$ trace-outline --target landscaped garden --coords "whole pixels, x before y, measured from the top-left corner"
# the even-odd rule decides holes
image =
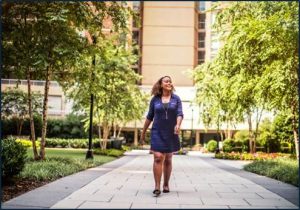
[[[65,176],[78,172],[85,169],[98,166],[111,161],[123,155],[123,154],[128,147],[121,150],[114,149],[100,150],[95,149],[93,160],[85,158],[87,149],[59,148],[46,148],[47,157],[45,160],[35,161],[32,152],[31,141],[25,140],[5,139],[3,142],[3,152],[1,156],[2,160],[3,180],[3,194],[2,201],[6,201],[23,193]]]
[[[121,129],[128,123],[143,119],[150,97],[138,87],[142,77],[132,68],[138,65],[140,53],[136,49],[135,45],[128,45],[125,38],[130,36],[127,22],[131,17],[136,18],[136,14],[122,2],[111,2],[107,4],[100,2],[55,2],[47,4],[37,3],[7,3],[3,5],[3,74],[5,78],[13,77],[26,83],[22,90],[17,82],[16,87],[9,87],[3,90],[1,101],[2,131],[1,136],[5,138],[2,142],[1,158],[2,158],[3,201],[65,176],[112,161],[121,156],[132,144],[120,146],[126,141],[125,134]],[[227,8],[212,7],[221,14],[216,16],[215,32],[219,34],[224,44],[214,58],[198,66],[193,70],[192,75],[196,90],[196,102],[201,111],[199,115],[205,128],[210,128],[220,135],[221,151],[215,154],[215,158],[235,160],[249,160],[254,161],[246,166],[245,170],[266,176],[298,186],[299,153],[298,130],[299,115],[298,84],[299,50],[298,7],[297,2],[236,2]],[[72,114],[57,117],[49,116],[49,91],[51,81],[56,81],[61,88],[65,97],[73,101]],[[103,33],[102,27],[106,17],[112,20],[111,36]],[[33,91],[32,80],[43,81],[43,93]],[[214,153],[219,143],[212,139],[204,149]],[[94,158],[90,159],[86,158],[90,135]],[[247,124],[248,130],[234,129],[236,124]],[[186,154],[183,150],[177,154]],[[231,135],[232,130],[238,131]]]

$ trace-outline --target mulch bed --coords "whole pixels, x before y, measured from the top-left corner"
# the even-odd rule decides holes
[[[51,181],[41,181],[21,179],[15,179],[17,180],[9,181],[4,181],[2,184],[2,202],[5,202],[20,195],[30,191],[46,184],[50,182]]]

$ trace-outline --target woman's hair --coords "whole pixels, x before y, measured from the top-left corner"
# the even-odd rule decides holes
[[[161,96],[162,94],[162,80],[167,77],[171,80],[171,77],[169,76],[164,76],[162,77],[154,84],[152,88],[151,95],[157,96]],[[171,93],[173,93],[174,89],[175,91],[173,84],[172,87]]]

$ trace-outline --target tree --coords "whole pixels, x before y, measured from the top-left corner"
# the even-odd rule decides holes
[[[37,57],[35,54],[37,38],[34,34],[35,22],[31,20],[33,20],[34,15],[33,15],[35,6],[28,4],[18,4],[3,2],[2,5],[3,12],[2,16],[3,24],[3,71],[4,75],[10,75],[12,74],[18,78],[27,78],[27,86],[28,102],[30,125],[31,139],[32,141],[34,158],[35,160],[40,159],[37,150],[35,142],[35,132],[33,112],[32,104],[31,81],[32,78],[37,78],[40,76],[36,70],[36,65]]]
[[[92,52],[96,55],[95,60],[95,66],[92,65],[92,55],[88,53],[78,61],[76,73],[74,70],[74,81],[66,86],[66,91],[68,95],[74,102],[76,108],[85,112],[88,113],[90,108],[88,100],[91,92],[95,94],[95,104],[94,111],[95,117],[93,123],[97,124],[99,131],[103,126],[103,132],[101,144],[101,148],[105,149],[111,128],[119,126],[120,128],[125,123],[129,121],[141,118],[146,108],[146,97],[137,86],[136,84],[140,77],[133,71],[132,66],[136,62],[136,58],[131,47],[125,47],[123,43],[118,42],[119,38],[118,36],[113,36],[107,40],[100,39],[95,46],[91,46]],[[84,68],[85,74],[81,73]]]
[[[87,30],[91,33],[101,36],[103,35],[102,30],[103,23],[105,19],[111,18],[114,26],[112,30],[125,29],[127,28],[126,20],[131,13],[129,8],[126,7],[126,3],[122,2],[56,2],[46,3],[3,3],[3,9],[6,21],[5,27],[10,28],[9,33],[5,34],[6,46],[7,51],[12,53],[7,60],[10,65],[6,65],[9,71],[20,63],[26,63],[27,75],[28,81],[30,81],[30,75],[33,71],[38,74],[40,78],[45,80],[45,84],[43,110],[43,123],[40,154],[41,158],[45,159],[45,142],[47,123],[47,116],[48,96],[50,80],[56,80],[60,83],[65,83],[69,78],[75,61],[86,46],[87,42],[86,38],[80,36],[80,32]],[[19,49],[16,44],[21,36],[25,36],[20,40],[27,40],[26,44],[20,45],[23,46]],[[24,69],[20,68],[20,75],[24,75]],[[16,56],[18,51],[24,56]],[[28,95],[31,91],[28,85]],[[23,30],[18,30],[20,25]],[[26,58],[30,55],[31,60]]]
[[[258,129],[263,110],[283,110],[287,109],[291,110],[293,121],[293,127],[294,139],[298,157],[298,133],[296,120],[298,114],[296,110],[298,106],[298,91],[297,87],[298,81],[297,75],[298,65],[298,37],[299,33],[298,24],[298,2],[236,2],[231,4],[226,8],[219,10],[216,20],[216,29],[222,36],[223,46],[213,63],[222,67],[222,75],[228,78],[232,83],[235,95],[231,99],[236,102],[236,113],[242,114],[248,116],[250,144],[250,148],[251,152],[255,152],[255,141],[257,132],[252,132],[252,119],[253,113],[259,114],[256,118],[256,129]]]
[[[29,110],[27,100],[28,102],[28,95],[24,92],[21,90],[17,88],[9,88],[2,92],[1,107],[1,112],[3,117],[6,118],[16,118],[18,123],[17,128],[17,135],[21,135],[23,125],[24,121],[29,115]],[[39,114],[41,113],[42,105],[42,97],[40,93],[34,93],[32,96],[33,114]]]

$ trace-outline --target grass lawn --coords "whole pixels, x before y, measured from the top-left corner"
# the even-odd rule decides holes
[[[244,167],[245,170],[248,171],[262,175],[275,179],[279,180],[283,182],[293,184],[291,185],[299,186],[299,165],[298,161],[293,159],[287,158],[274,158],[276,159],[266,160],[257,160],[249,164]]]
[[[60,178],[70,175],[89,168],[98,166],[116,159],[116,157],[107,156],[94,154],[94,160],[85,160],[87,149],[74,149],[46,148],[46,160],[40,161],[33,161],[33,155],[32,148],[27,149],[27,156],[28,158],[26,162],[25,167],[21,173],[18,176],[14,177],[13,182],[4,183],[2,191],[2,202],[9,200],[17,196],[41,186]]]
[[[94,158],[86,160],[85,158],[87,150],[85,149],[74,149],[46,148],[46,159],[42,161],[33,161],[33,153],[31,149],[27,149],[28,159],[26,163],[24,170],[21,172],[20,177],[23,178],[43,181],[46,180],[52,180],[72,174],[88,168],[95,167],[111,161],[116,159],[115,157],[99,155],[94,154]]]
[[[57,157],[67,158],[80,159],[85,160],[87,149],[81,149],[63,148],[46,148],[46,158]],[[94,161],[99,161],[105,163],[105,162],[109,162],[116,159],[115,157],[107,156],[103,156],[94,154]],[[32,148],[29,148],[27,151],[28,158],[33,158],[33,153]]]

